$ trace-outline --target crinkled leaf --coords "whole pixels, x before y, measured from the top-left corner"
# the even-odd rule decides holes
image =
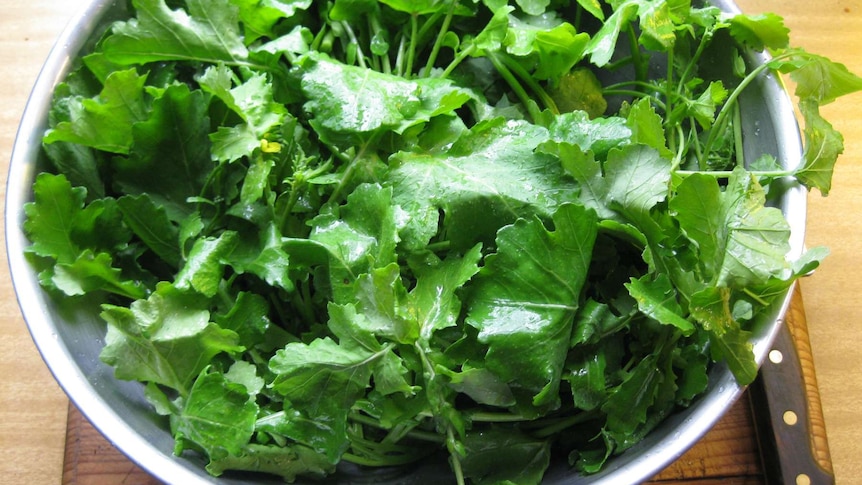
[[[237,233],[228,231],[217,237],[207,237],[196,240],[183,266],[176,277],[176,286],[181,289],[197,291],[206,296],[211,297],[217,294],[224,272],[226,258],[230,254],[236,243]]]
[[[550,233],[538,219],[521,219],[499,231],[497,242],[498,251],[486,258],[485,265],[472,284],[472,294],[468,307],[467,322],[479,330],[478,339],[489,346],[485,361],[489,369],[508,382],[524,389],[536,406],[551,404],[558,398],[557,390],[571,335],[573,318],[581,300],[581,293],[592,254],[592,247],[596,237],[596,217],[594,212],[579,205],[565,204],[554,215],[554,231]]]
[[[497,228],[512,222],[518,217],[537,213],[548,217],[564,200],[571,200],[576,188],[567,182],[556,159],[533,150],[547,139],[547,131],[529,123],[495,119],[475,126],[471,131],[462,135],[446,152],[404,152],[393,155],[387,183],[393,186],[393,200],[410,215],[401,234],[405,247],[422,248],[438,230],[439,210],[444,212],[445,233],[456,249],[467,251],[479,241],[491,245]]]
[[[730,18],[730,32],[735,40],[756,50],[771,49],[781,49],[787,47],[789,42],[789,29],[785,26],[783,18],[776,14],[770,13],[751,15],[740,13]]]
[[[123,221],[150,250],[174,268],[179,268],[181,257],[179,247],[179,228],[170,221],[164,208],[157,206],[149,195],[143,194],[136,196],[124,196],[116,200],[123,215]]]
[[[526,485],[539,484],[550,462],[551,454],[550,442],[512,430],[491,429],[469,433],[464,440],[466,455],[461,461],[465,475],[478,485],[505,483],[516,483]]]
[[[453,111],[471,99],[471,93],[459,87],[447,79],[427,78],[412,80],[338,62],[321,55],[309,55],[303,61],[301,67],[301,89],[308,100],[303,107],[312,115],[311,124],[326,142],[356,142],[367,138],[373,134],[388,131],[399,133],[416,124],[428,121],[435,116]],[[380,99],[388,99],[383,104]]]
[[[238,8],[229,0],[186,0],[187,10],[172,10],[165,4],[165,0],[133,0],[133,5],[137,13],[136,18],[114,24],[112,32],[104,41],[102,47],[104,54],[113,62],[124,64],[138,64],[168,60],[236,63],[245,63],[248,53],[240,32],[238,20]]]
[[[199,196],[213,165],[210,156],[210,144],[208,136],[210,124],[207,112],[207,99],[201,91],[192,91],[184,84],[170,85],[154,102],[150,118],[133,126],[134,143],[128,158],[117,158],[114,163],[115,171],[114,181],[129,195],[148,193],[155,203],[164,207],[172,221],[180,221],[193,211],[193,207],[187,202],[187,198]]]
[[[245,386],[229,380],[222,373],[205,369],[196,379],[179,413],[171,417],[172,428],[177,441],[174,452],[178,454],[185,448],[185,441],[189,441],[204,449],[209,457],[218,458],[226,455],[239,453],[252,437],[258,410],[258,406],[250,396]]]
[[[312,221],[313,230],[309,238],[324,247],[329,253],[329,277],[333,300],[337,303],[352,301],[352,286],[359,276],[375,268],[383,267],[396,260],[395,249],[398,239],[394,208],[392,204],[392,190],[378,185],[367,184],[359,187],[349,196],[345,205],[339,208],[340,214],[321,214]]]
[[[145,300],[136,300],[129,308],[104,304],[102,316],[108,324],[106,344],[100,355],[101,360],[114,367],[116,378],[157,383],[174,389],[183,396],[187,396],[195,379],[210,363],[214,356],[223,352],[239,352],[244,349],[239,344],[236,332],[222,329],[210,321],[206,302],[198,295],[182,292],[168,284],[162,284]]]
[[[648,275],[639,279],[633,279],[625,285],[632,296],[636,300],[641,311],[646,315],[665,325],[671,325],[677,328],[685,335],[690,335],[694,330],[694,325],[685,318],[682,308],[677,299],[677,293],[667,275],[662,274],[654,278]]]
[[[134,69],[110,73],[100,94],[94,98],[69,98],[69,120],[59,122],[46,133],[43,142],[49,144],[60,141],[71,142],[109,152],[123,154],[128,154],[133,141],[132,125],[147,118],[147,109],[143,87],[147,76],[138,74]]]

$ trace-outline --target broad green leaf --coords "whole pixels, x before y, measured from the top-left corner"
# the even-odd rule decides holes
[[[114,162],[114,182],[129,195],[148,194],[156,204],[164,207],[170,219],[174,221],[182,220],[194,210],[186,199],[200,195],[206,179],[214,166],[210,157],[210,144],[208,136],[210,123],[207,112],[207,99],[202,91],[192,91],[184,84],[170,85],[154,102],[150,118],[133,126],[134,143],[128,158],[117,158]]]
[[[653,403],[664,375],[658,367],[658,354],[654,353],[648,355],[635,366],[628,374],[623,382],[610,395],[601,408],[607,415],[606,429],[614,435],[625,436],[633,434],[638,427],[647,422],[649,408]]]
[[[223,313],[212,315],[212,320],[222,328],[236,332],[239,337],[239,344],[247,348],[251,348],[256,345],[262,343],[266,338],[266,332],[272,325],[269,315],[270,305],[264,297],[255,293],[241,292],[236,297],[232,306]]]
[[[249,444],[238,453],[210,459],[205,469],[211,474],[217,477],[230,470],[267,473],[283,477],[286,482],[292,483],[300,476],[305,476],[323,479],[335,471],[335,466],[327,460],[325,456],[314,451],[310,447],[294,444],[281,446],[276,444],[271,445]]]
[[[776,14],[770,13],[751,15],[740,13],[730,18],[730,33],[737,41],[759,51],[765,48],[774,49],[782,49],[787,47],[789,42],[789,29],[785,26],[783,18]]]
[[[274,28],[280,20],[292,17],[298,13],[311,7],[313,0],[230,0],[233,4],[239,7],[239,19],[242,23],[244,28],[244,41],[247,46],[261,37],[277,37],[278,35]]]
[[[46,133],[43,142],[49,144],[60,141],[71,142],[109,152],[123,154],[128,154],[133,141],[132,127],[134,123],[145,120],[148,116],[143,87],[147,77],[139,74],[133,69],[123,71],[117,71],[108,76],[100,94],[94,98],[69,98],[69,120],[59,122]]]
[[[298,418],[313,422],[318,421],[331,428],[327,439],[312,435],[310,446],[316,441],[326,441],[323,448],[317,450],[335,461],[348,446],[346,427],[347,414],[356,401],[364,394],[375,364],[391,349],[385,346],[375,353],[353,345],[347,346],[338,344],[329,338],[313,340],[310,344],[292,343],[276,353],[269,362],[269,368],[276,375],[271,387],[286,398],[297,411]]]
[[[597,229],[595,212],[578,205],[563,204],[554,215],[554,231],[550,233],[538,219],[521,219],[499,231],[497,239],[497,252],[486,257],[485,265],[473,282],[468,309],[467,323],[479,330],[478,339],[489,346],[485,361],[490,369],[500,377],[527,392],[534,406],[550,405],[559,398],[556,392],[569,346],[574,316],[582,298],[581,294],[590,262]]]
[[[531,58],[534,77],[539,80],[557,80],[572,69],[582,58],[586,45],[589,40],[589,35],[585,33],[578,33],[572,25],[566,22],[558,22],[554,25],[549,25],[545,22],[532,23],[512,17],[505,42],[507,52],[515,56],[526,58]]]
[[[639,42],[650,50],[661,52],[667,51],[673,48],[676,40],[676,27],[671,15],[671,8],[668,1],[664,0],[655,0],[641,3],[638,10],[640,33]]]
[[[448,386],[460,393],[465,394],[478,403],[493,406],[506,408],[516,404],[515,398],[507,384],[486,368],[481,367],[465,369],[459,372],[444,371],[449,379]]]
[[[80,253],[80,247],[72,238],[75,217],[83,210],[86,191],[79,187],[73,188],[64,176],[45,173],[38,175],[34,184],[34,202],[26,204],[24,208],[27,218],[23,226],[32,244],[28,247],[28,251],[41,256],[53,258],[60,263],[70,263],[75,261]]]
[[[313,229],[309,239],[325,247],[329,254],[328,270],[333,302],[338,303],[350,302],[353,298],[353,285],[360,275],[367,273],[373,268],[383,267],[396,260],[395,249],[398,240],[395,211],[392,204],[392,190],[378,185],[367,184],[359,187],[349,196],[345,205],[339,208],[339,213],[321,214],[311,221]]]
[[[418,321],[422,342],[426,345],[430,342],[434,332],[441,329],[456,326],[460,315],[462,304],[457,294],[461,288],[479,271],[479,264],[481,257],[481,246],[477,244],[462,257],[450,254],[443,260],[430,253],[411,259],[408,263],[416,279],[415,287],[410,291],[410,314]]]
[[[551,459],[551,447],[548,441],[532,437],[514,430],[492,429],[485,431],[468,433],[464,440],[466,455],[461,461],[465,475],[471,479],[471,483],[482,485],[505,483],[516,483],[520,485],[539,485]]]
[[[255,429],[258,407],[245,386],[228,380],[224,374],[206,368],[195,381],[179,413],[171,418],[172,428],[177,442],[174,450],[177,455],[186,447],[184,442],[189,441],[205,450],[208,456],[215,458],[238,453],[249,443]]]
[[[779,209],[765,207],[765,194],[753,176],[737,168],[731,177],[725,190],[720,193],[716,179],[698,174],[683,181],[678,188],[677,196],[671,200],[670,207],[684,232],[698,247],[701,260],[707,272],[703,279],[722,287],[726,286],[738,288],[765,282],[772,276],[780,276],[790,268],[785,256],[789,250],[789,227]]]
[[[573,199],[576,188],[567,182],[556,158],[535,152],[535,148],[547,139],[547,130],[527,123],[496,119],[478,124],[469,132],[462,135],[448,150],[440,152],[403,152],[393,155],[387,182],[393,189],[393,200],[410,216],[401,234],[404,246],[411,249],[423,248],[438,231],[439,213],[442,209],[445,234],[455,249],[466,251],[480,241],[491,246],[498,228],[522,216],[537,214],[549,217],[562,202]]]
[[[654,278],[648,275],[638,279],[632,279],[626,286],[632,296],[636,300],[641,311],[646,315],[665,325],[671,325],[679,329],[685,335],[690,335],[695,329],[693,324],[685,318],[682,308],[678,300],[677,293],[667,275],[662,274]]]
[[[170,221],[164,208],[157,206],[147,194],[142,194],[137,196],[125,196],[118,199],[117,203],[123,215],[123,221],[149,249],[173,268],[179,268],[181,257],[179,247],[179,228]]]
[[[428,121],[435,116],[450,113],[463,105],[474,96],[468,91],[459,87],[447,79],[427,78],[412,80],[334,61],[323,55],[307,55],[301,63],[301,89],[307,100],[303,108],[312,115],[311,125],[327,143],[355,142],[368,139],[373,134],[391,131],[400,134],[412,126]]]
[[[592,37],[584,52],[590,56],[591,63],[598,67],[603,67],[610,62],[616,50],[618,38],[620,34],[635,18],[638,12],[637,0],[629,0],[624,3],[613,12],[603,23],[601,28]]]
[[[577,0],[577,2],[582,8],[600,21],[604,21],[605,17],[600,0]]]
[[[627,121],[623,118],[614,116],[590,119],[585,111],[576,111],[562,114],[555,118],[549,129],[551,140],[558,143],[570,143],[578,147],[585,152],[592,152],[596,158],[604,160],[611,149],[621,147],[630,143],[632,131],[627,125]]]
[[[233,232],[225,232],[217,237],[207,237],[196,240],[183,266],[177,275],[175,284],[179,289],[196,291],[208,297],[213,297],[218,292],[224,273],[226,261],[236,244],[237,233]]]
[[[521,8],[522,11],[528,15],[535,16],[540,16],[545,14],[547,7],[551,4],[550,0],[516,0],[517,5]]]
[[[102,361],[114,367],[116,378],[158,383],[178,391],[181,396],[187,396],[196,378],[210,363],[215,356],[223,352],[233,353],[242,351],[236,332],[222,329],[211,322],[206,300],[198,295],[180,291],[164,282],[145,300],[136,300],[129,308],[104,304],[102,316],[108,324],[106,343],[99,357]]]
[[[101,252],[95,255],[89,250],[84,250],[73,263],[58,263],[54,268],[54,273],[51,279],[55,287],[70,296],[78,296],[98,290],[102,290],[131,299],[143,298],[146,294],[146,288],[138,281],[130,280],[124,277],[121,270],[114,267],[111,255]]]
[[[225,257],[225,262],[238,273],[243,274],[247,273],[255,275],[270,286],[290,291],[295,288],[290,273],[291,266],[289,254],[285,251],[283,239],[274,224],[261,225],[257,233],[248,233],[240,234],[237,243],[231,250],[230,255]]]
[[[138,17],[114,24],[110,35],[103,42],[102,49],[110,61],[122,64],[141,64],[168,60],[239,64],[246,64],[248,52],[243,42],[238,23],[239,9],[228,0],[186,0],[187,10],[171,10],[163,0],[132,0]]]

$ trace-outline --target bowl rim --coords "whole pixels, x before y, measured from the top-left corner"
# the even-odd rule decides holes
[[[37,276],[24,254],[29,242],[23,231],[24,205],[32,199],[32,185],[41,148],[41,135],[47,125],[53,89],[70,71],[77,56],[105,15],[120,0],[87,0],[84,6],[68,23],[51,50],[32,89],[21,119],[13,146],[6,183],[5,222],[7,261],[17,301],[34,343],[57,383],[86,418],[108,441],[144,470],[168,483],[229,483],[233,480],[202,476],[203,469],[188,460],[161,452],[130,426],[122,416],[94,391],[93,384],[77,365],[67,344],[59,338],[54,322],[42,303],[44,298]],[[606,469],[588,478],[590,483],[603,484],[636,483],[652,477],[685,453],[710,429],[742,394],[745,388],[738,385],[726,367],[718,364],[710,375],[710,399],[700,399],[685,410],[672,416],[660,426],[673,430],[672,438],[654,442],[647,439],[633,449],[645,449],[645,453],[625,453],[610,460]],[[767,74],[760,82],[771,100],[780,160],[801,160],[802,145],[792,103],[779,78]],[[788,219],[791,227],[791,254],[797,256],[803,252],[807,193],[802,186],[793,186],[782,196],[786,211],[796,216]],[[754,354],[758,365],[762,363],[777,333],[789,305],[794,284],[774,310],[775,319],[755,336]],[[732,0],[710,0],[715,5],[729,13],[741,12]],[[752,61],[765,62],[768,58],[766,53],[748,53]],[[565,483],[578,483],[576,478]]]

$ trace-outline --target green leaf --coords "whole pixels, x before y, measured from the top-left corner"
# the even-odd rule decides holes
[[[300,11],[308,9],[312,4],[314,0],[231,0],[231,2],[239,7],[239,18],[244,28],[244,42],[248,45],[261,37],[277,37],[278,35],[275,31],[276,24],[283,19],[292,17]]]
[[[623,437],[634,434],[637,428],[647,422],[649,408],[655,400],[661,382],[664,376],[658,366],[658,354],[653,353],[638,362],[632,371],[628,373],[624,380],[610,395],[601,408],[607,415],[606,429],[612,434]]]
[[[801,167],[796,170],[796,177],[809,188],[816,188],[824,195],[828,195],[831,189],[834,167],[840,154],[844,152],[844,143],[843,136],[827,121],[821,116],[818,104],[810,99],[799,102],[799,107],[805,121],[805,126],[803,130],[804,142],[803,162]]]
[[[258,407],[245,386],[227,379],[225,375],[206,368],[197,378],[188,395],[180,412],[171,419],[174,436],[177,441],[174,451],[178,455],[185,447],[185,441],[189,441],[205,450],[208,456],[216,458],[238,453],[249,443],[254,431]]]
[[[620,6],[603,22],[602,26],[592,37],[584,52],[590,56],[590,61],[598,67],[603,67],[609,63],[617,47],[617,41],[620,34],[632,21],[637,16],[638,10],[637,0],[631,0],[625,2]]]
[[[259,227],[259,233],[246,233],[240,234],[237,243],[231,250],[230,254],[225,256],[225,261],[239,274],[249,273],[255,275],[272,287],[291,291],[295,288],[290,272],[291,267],[289,255],[285,249],[281,235],[273,223]]]
[[[604,21],[605,17],[600,0],[577,0],[577,3],[586,11],[599,20]]]
[[[93,254],[90,250],[84,250],[73,263],[58,263],[54,269],[54,274],[51,280],[56,288],[70,296],[78,296],[98,290],[102,290],[132,299],[143,298],[146,294],[146,288],[138,281],[130,280],[124,277],[120,269],[113,267],[113,261],[111,255],[104,253]]]
[[[491,246],[497,229],[519,217],[535,214],[550,216],[563,201],[572,199],[576,188],[567,183],[557,161],[552,157],[534,152],[535,148],[547,139],[547,130],[527,123],[497,119],[480,123],[464,134],[447,150],[440,152],[403,152],[393,155],[386,183],[392,185],[394,202],[411,215],[401,233],[404,245],[412,250],[424,247],[438,230],[440,210],[444,212],[445,237],[449,239],[454,249],[466,251],[480,241]]]
[[[684,335],[690,335],[695,329],[693,324],[685,318],[681,305],[677,300],[677,293],[667,275],[662,274],[654,278],[648,275],[638,279],[633,279],[625,285],[632,296],[636,300],[641,311],[646,315],[665,325],[671,325],[682,331]]]
[[[117,158],[114,162],[115,174],[114,181],[129,195],[148,194],[157,205],[163,206],[172,222],[182,220],[195,209],[186,200],[200,195],[206,179],[214,166],[210,157],[210,144],[208,136],[210,124],[207,112],[207,99],[201,91],[192,91],[184,84],[170,85],[154,102],[150,118],[133,126],[134,143],[128,158]]]
[[[114,24],[110,35],[103,41],[102,49],[110,61],[121,64],[143,64],[151,62],[171,60],[216,63],[245,64],[248,52],[243,42],[238,23],[238,8],[228,0],[189,0],[185,2],[188,10],[172,10],[165,4],[165,0],[132,0],[138,17]]]
[[[106,343],[100,355],[102,361],[114,367],[116,378],[157,383],[176,390],[183,396],[187,396],[195,379],[210,363],[215,356],[223,352],[239,352],[244,349],[237,344],[238,338],[235,332],[222,329],[210,321],[206,302],[198,295],[181,292],[169,284],[163,283],[147,299],[134,301],[129,308],[104,304],[102,316],[108,324]]]
[[[301,88],[307,100],[303,108],[312,115],[311,124],[327,143],[355,142],[368,139],[372,134],[389,131],[400,134],[409,128],[439,115],[450,113],[463,105],[473,97],[471,93],[459,87],[447,79],[429,78],[411,80],[341,63],[318,54],[306,56],[301,65]],[[380,103],[380,99],[387,99],[387,103]]]
[[[428,345],[435,331],[456,326],[461,312],[462,304],[456,293],[479,271],[479,263],[482,257],[481,246],[477,244],[461,257],[449,253],[444,261],[430,253],[411,259],[408,263],[416,279],[415,287],[410,291],[410,313],[419,323],[421,341]]]
[[[305,446],[292,444],[282,446],[274,445],[249,444],[238,453],[212,458],[205,469],[214,476],[221,476],[225,471],[232,470],[267,473],[283,477],[286,482],[291,483],[301,476],[323,479],[335,471],[335,466],[322,455]]]
[[[499,231],[497,242],[498,252],[485,258],[485,265],[472,284],[472,295],[468,305],[467,323],[479,330],[478,340],[488,345],[485,361],[491,370],[500,377],[527,392],[534,406],[550,405],[558,399],[557,391],[571,335],[573,318],[579,305],[597,231],[595,213],[581,206],[564,203],[553,216],[554,231],[550,233],[538,219],[521,219]]]
[[[764,282],[771,277],[783,274],[790,267],[785,256],[789,250],[789,226],[778,208],[765,207],[765,194],[755,178],[740,168],[734,171],[725,190],[721,192],[715,179],[706,175],[697,174],[684,180],[678,188],[677,195],[670,202],[670,207],[685,234],[698,246],[701,261],[706,272],[703,280],[722,287],[727,286],[739,288]]]
[[[276,353],[269,362],[269,368],[276,375],[271,387],[286,398],[296,410],[296,416],[289,419],[308,423],[297,428],[291,422],[284,425],[295,430],[302,442],[314,447],[317,451],[325,454],[334,463],[347,448],[348,442],[346,421],[349,410],[364,393],[375,365],[390,349],[385,347],[375,353],[353,345],[340,345],[328,338],[314,340],[310,344],[292,343]],[[328,428],[324,437],[320,437],[320,425]]]
[[[217,237],[207,237],[196,240],[189,255],[176,277],[176,287],[185,290],[194,290],[208,297],[213,297],[218,292],[224,272],[225,261],[235,246],[237,236],[235,232],[226,231]]]
[[[750,15],[740,13],[730,18],[730,33],[737,41],[759,51],[765,48],[774,49],[782,49],[787,47],[789,43],[789,29],[785,26],[783,18],[773,13]]]
[[[181,254],[179,248],[179,230],[168,218],[167,213],[163,207],[157,206],[149,195],[143,194],[136,196],[125,196],[118,199],[117,203],[123,215],[123,221],[150,250],[174,268],[178,268],[181,260]]]
[[[506,483],[516,483],[520,485],[540,484],[550,460],[551,454],[550,444],[545,440],[537,439],[516,431],[492,428],[488,430],[469,433],[464,440],[466,455],[461,461],[464,473],[474,483],[478,485]]]
[[[568,72],[581,60],[589,38],[588,33],[578,33],[574,26],[566,22],[559,22],[555,25],[548,25],[544,22],[534,24],[511,17],[505,44],[507,52],[517,57],[531,57],[531,62],[535,67],[532,75],[538,80],[556,80]]]
[[[630,143],[632,132],[624,118],[614,116],[591,119],[585,111],[575,111],[568,113],[564,113],[555,118],[549,129],[551,140],[557,143],[569,143],[575,145],[584,152],[592,152],[596,158],[604,160],[611,149],[621,147]]]
[[[50,257],[61,263],[69,263],[76,260],[80,252],[79,246],[71,238],[75,218],[83,208],[86,191],[82,188],[72,188],[65,176],[43,173],[38,175],[34,184],[34,202],[27,204],[24,209],[27,218],[23,226],[32,243],[27,250],[40,256]]]
[[[352,286],[359,276],[375,268],[383,267],[396,260],[395,249],[398,239],[394,208],[392,204],[392,189],[365,183],[348,196],[347,203],[339,209],[339,213],[323,213],[311,221],[313,229],[309,239],[325,247],[329,254],[329,284],[331,288],[333,302],[340,303],[352,301],[353,291]]]
[[[147,77],[139,74],[135,69],[114,72],[108,76],[100,94],[94,98],[83,98],[77,97],[69,98],[69,120],[59,122],[46,133],[43,142],[49,144],[60,141],[71,142],[109,152],[123,154],[128,154],[133,141],[132,127],[136,122],[145,120],[148,114],[143,89]]]

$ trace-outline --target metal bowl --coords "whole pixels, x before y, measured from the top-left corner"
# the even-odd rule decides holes
[[[122,12],[124,2],[112,0],[92,0],[70,23],[51,52],[35,85],[23,116],[13,151],[8,178],[5,221],[9,264],[18,300],[33,339],[56,380],[89,421],[134,462],[164,482],[188,484],[217,483],[222,484],[283,483],[276,479],[232,475],[216,479],[206,474],[203,460],[187,455],[177,457],[172,454],[174,442],[170,432],[162,425],[144,397],[142,384],[116,380],[111,368],[100,361],[98,356],[104,344],[105,327],[98,315],[98,306],[69,305],[51,298],[41,289],[37,275],[24,256],[24,250],[29,244],[22,229],[24,204],[32,200],[32,185],[44,162],[41,145],[54,88],[65,76],[79,53],[95,40],[104,28]],[[743,392],[725,365],[715,365],[710,371],[710,388],[687,409],[670,417],[636,446],[611,459],[601,473],[585,477],[575,474],[564,464],[552,465],[545,477],[546,484],[631,484],[647,480],[677,459],[707,432]],[[795,166],[801,158],[802,147],[791,101],[777,77],[766,73],[747,90],[742,101],[745,159],[753,160],[763,153],[772,153],[784,167]],[[791,226],[792,257],[802,253],[806,205],[806,190],[793,185],[787,188],[774,203],[782,209]],[[430,462],[408,474],[396,477],[346,475],[339,478],[342,483],[441,483],[448,481],[448,466],[443,462]],[[762,362],[789,306],[789,294],[774,305],[754,328],[754,352],[758,365]],[[728,12],[739,12],[730,0],[715,0],[711,2]],[[765,54],[748,53],[748,61],[754,64],[765,62]]]

